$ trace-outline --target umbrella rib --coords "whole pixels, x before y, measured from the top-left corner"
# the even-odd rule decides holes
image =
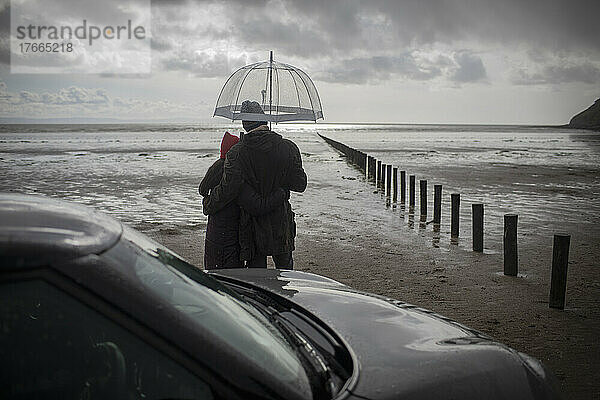
[[[265,84],[264,88],[266,94],[267,91],[269,82],[269,75],[268,71],[265,75]],[[263,99],[263,105],[262,103],[263,108],[263,112],[266,104],[266,100]]]
[[[240,85],[234,106],[238,103],[239,99],[239,96],[244,83],[250,72],[256,68],[260,63],[257,63],[254,67],[250,68],[244,77],[240,84]]]
[[[276,104],[277,115],[279,115],[280,94],[280,88],[281,86],[278,73],[278,69],[276,68],[275,70],[277,78],[277,106]]]
[[[296,90],[298,101],[298,108],[301,109],[301,105],[299,91],[298,86],[294,77],[289,68],[288,71],[294,83]]]
[[[244,68],[245,67],[240,67],[242,68],[238,68],[234,73],[233,72],[227,80],[222,88],[217,100],[214,113],[213,112],[213,117],[215,116],[217,107],[218,107],[219,103],[219,101],[222,95],[225,88],[234,75],[238,72]],[[231,103],[230,106],[231,108]]]
[[[316,117],[314,109],[314,107],[310,91],[308,88],[308,87],[302,76],[296,71],[296,72],[302,81],[307,91],[307,93],[309,100],[311,104],[311,108],[313,113],[314,120],[316,123]],[[301,69],[300,71],[302,72]],[[312,84],[312,81],[311,82]]]
[[[321,112],[321,118],[324,119],[323,116],[323,112],[322,105],[320,99],[320,97],[318,91],[317,91],[313,81],[312,80],[308,75],[309,74],[305,74],[307,78],[308,79],[315,90],[315,94],[316,94],[320,112]],[[316,115],[315,117],[315,123],[316,121]],[[314,113],[314,109],[313,107],[313,111]],[[302,72],[304,73],[303,70]]]

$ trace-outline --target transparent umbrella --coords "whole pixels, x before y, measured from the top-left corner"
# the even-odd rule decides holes
[[[273,52],[271,52],[269,61],[259,62],[242,67],[233,73],[228,79],[222,89],[213,116],[220,116],[233,120],[281,122],[288,121],[315,121],[323,118],[322,108],[319,96],[314,83],[306,73],[296,67],[286,64],[273,61]],[[263,108],[265,115],[240,112],[242,102],[246,100],[257,101]]]

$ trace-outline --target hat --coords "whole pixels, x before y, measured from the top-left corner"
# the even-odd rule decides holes
[[[255,101],[246,100],[242,103],[240,111],[242,113],[265,114],[262,108],[259,103]]]
[[[245,100],[241,106],[240,113],[256,114],[260,115],[264,115],[264,112],[262,108],[259,103],[255,101]],[[266,121],[259,121],[242,119],[242,124],[245,130],[248,132],[262,125],[267,125]]]
[[[220,158],[225,160],[226,154],[229,151],[232,146],[239,142],[240,139],[236,136],[233,135],[228,132],[225,132],[221,143]]]

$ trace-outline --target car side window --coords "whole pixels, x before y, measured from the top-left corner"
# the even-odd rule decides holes
[[[0,283],[0,393],[8,398],[31,399],[38,398],[91,399],[161,399],[174,398],[197,399],[213,399],[210,387],[203,381],[132,333],[63,291],[42,280]]]

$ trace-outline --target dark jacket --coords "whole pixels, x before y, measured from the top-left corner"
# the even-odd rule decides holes
[[[271,131],[263,125],[247,133],[241,141],[230,149],[225,160],[224,173],[220,183],[203,202],[204,214],[212,215],[235,200],[246,181],[259,194],[263,196],[278,188],[299,192],[303,192],[307,184],[307,178],[302,166],[302,161],[298,147],[292,142]],[[294,216],[289,201],[285,201],[270,213],[257,218],[242,211],[240,218],[240,235],[241,257],[246,260],[251,259],[256,253],[270,255],[294,251],[295,225]]]
[[[206,233],[206,239],[220,247],[236,246],[240,243],[238,236],[240,217],[240,206],[249,214],[255,216],[260,216],[270,212],[279,207],[289,198],[289,192],[281,188],[277,188],[264,197],[259,194],[248,184],[242,183],[241,189],[235,201],[231,202],[217,212],[209,215]],[[223,175],[225,160],[220,158],[210,167],[199,185],[199,192],[205,199],[211,195],[211,191],[218,185]]]

